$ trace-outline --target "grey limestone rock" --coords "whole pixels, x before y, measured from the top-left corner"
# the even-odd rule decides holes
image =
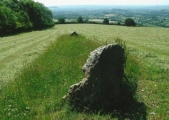
[[[76,31],[72,31],[74,32],[70,33],[70,36],[78,36],[77,32]]]
[[[71,104],[76,107],[83,108],[96,108],[100,106],[108,106],[112,104],[115,104],[118,99],[120,95],[121,89],[120,91],[121,82],[124,72],[124,67],[125,61],[124,50],[120,45],[116,44],[108,44],[110,45],[100,47],[91,52],[90,55],[82,69],[86,76],[83,80],[78,83],[75,84],[70,87],[67,95],[66,96]]]

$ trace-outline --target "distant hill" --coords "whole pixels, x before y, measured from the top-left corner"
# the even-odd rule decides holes
[[[99,19],[104,20],[102,19],[107,18],[111,21],[114,21],[119,22],[123,24],[126,18],[132,18],[138,24],[142,26],[154,26],[165,27],[169,27],[169,6],[112,6],[86,5],[81,5],[77,6],[57,6],[49,7],[49,8],[52,12],[55,19],[62,17],[66,19],[75,19],[79,16],[81,16],[85,19]],[[108,16],[106,15],[111,15],[109,14],[113,14],[113,16]]]

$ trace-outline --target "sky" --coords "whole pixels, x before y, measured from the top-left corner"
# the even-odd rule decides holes
[[[35,2],[39,2],[44,4],[46,6],[53,6],[68,5],[169,5],[169,0],[34,0]]]

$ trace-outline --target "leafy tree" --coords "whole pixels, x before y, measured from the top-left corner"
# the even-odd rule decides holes
[[[19,11],[20,9],[18,2],[18,0],[2,0],[2,4],[6,6],[7,7],[12,9],[12,11]]]
[[[43,28],[46,27],[50,27],[54,26],[53,17],[52,12],[42,4],[37,2],[35,3],[34,1],[30,0],[20,0],[20,4],[21,4],[23,10],[27,13],[29,17],[31,22],[32,22],[35,29]]]
[[[83,23],[83,19],[80,15],[77,19],[78,24],[79,23]]]
[[[13,13],[13,11],[9,8],[5,6],[0,6],[0,31],[1,33],[5,33],[13,31],[15,29],[16,25]]]
[[[103,23],[104,24],[109,24],[109,20],[106,18],[104,18]]]
[[[85,23],[89,23],[89,18],[88,20],[87,18],[82,21]]]
[[[118,21],[117,25],[121,25],[120,21],[119,23]]]
[[[33,25],[29,18],[29,17],[25,11],[18,11],[20,12],[16,12],[15,15],[16,25],[16,29],[21,30],[27,30],[33,28]]]
[[[125,25],[128,26],[136,26],[136,24],[134,20],[130,18],[127,18],[125,21]]]
[[[0,31],[2,34],[5,33],[11,32],[15,30],[21,30],[34,29],[38,29],[46,27],[50,27],[54,26],[53,16],[51,11],[46,7],[42,4],[38,2],[34,2],[33,0],[1,0],[0,3]]]
[[[64,24],[65,23],[65,19],[63,18],[58,18],[58,22],[61,24]]]

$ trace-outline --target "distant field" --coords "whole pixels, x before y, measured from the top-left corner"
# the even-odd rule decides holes
[[[89,19],[89,22],[100,23],[102,24],[103,23],[103,19]],[[118,22],[116,21],[111,21],[110,19],[109,23],[112,24],[116,24],[117,26]],[[111,14],[110,13],[110,15],[111,15]],[[107,16],[108,16],[108,15],[107,14]]]
[[[13,36],[3,37],[0,38],[0,83],[1,87],[4,83],[6,83],[13,78],[14,74],[22,68],[24,64],[28,63],[33,60],[36,56],[44,50],[46,46],[50,44],[51,42],[56,40],[57,37],[63,34],[68,34],[73,31],[75,31],[80,34],[87,36],[89,38],[95,38],[102,41],[107,41],[109,42],[114,40],[114,38],[120,38],[126,41],[127,46],[131,48],[132,53],[142,58],[147,62],[154,64],[160,65],[162,68],[167,69],[169,68],[169,29],[152,27],[135,27],[113,26],[103,25],[73,24],[68,25],[57,25],[51,29],[40,31],[35,31],[21,34]]]

